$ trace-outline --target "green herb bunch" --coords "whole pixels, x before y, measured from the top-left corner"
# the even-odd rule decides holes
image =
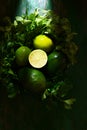
[[[48,86],[52,86],[48,88],[47,88],[43,94],[42,95],[42,100],[53,99],[51,100],[61,101],[64,103],[65,107],[69,109],[74,101],[76,100],[72,98],[68,99],[66,95],[67,95],[68,91],[72,88],[72,85],[68,82],[64,76],[64,72],[72,65],[76,63],[76,56],[78,48],[73,39],[76,34],[77,33],[73,32],[72,31],[71,25],[68,18],[62,17],[55,14],[54,13],[53,11],[48,10],[44,10],[40,12],[37,8],[33,13],[29,15],[26,12],[26,15],[21,16],[17,16],[13,22],[8,18],[7,17],[5,18],[4,19],[1,26],[0,27],[0,82],[1,86],[7,89],[9,99],[10,98],[15,97],[17,93],[21,93],[20,92],[18,81],[17,70],[16,66],[14,62],[15,56],[15,52],[17,48],[23,45],[30,47],[32,50],[33,48],[32,44],[34,37],[40,34],[44,34],[50,37],[54,42],[55,47],[54,49],[63,53],[67,60],[66,64],[66,68],[63,73],[62,71],[60,75],[55,75],[52,77],[47,77],[48,82]]]

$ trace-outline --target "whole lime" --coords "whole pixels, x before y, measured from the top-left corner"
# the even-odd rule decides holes
[[[43,92],[46,88],[46,79],[43,73],[40,71],[36,69],[25,67],[26,68],[22,68],[19,72],[18,77],[19,75],[19,80],[23,87],[27,90],[29,90],[33,92],[38,93]]]
[[[17,65],[21,66],[25,66],[28,62],[28,55],[29,55],[31,51],[30,48],[29,48],[26,46],[22,46],[18,48],[15,53],[15,60],[17,64]]]
[[[55,51],[51,53],[48,55],[48,57],[47,70],[48,74],[54,75],[59,72],[63,70],[62,69],[63,67],[61,66],[65,66],[64,63],[65,62],[64,57],[62,54],[62,53]]]
[[[47,52],[50,52],[51,51],[53,47],[53,43],[52,39],[45,35],[41,35],[41,34],[37,36],[34,38],[33,44],[36,49],[41,49]]]

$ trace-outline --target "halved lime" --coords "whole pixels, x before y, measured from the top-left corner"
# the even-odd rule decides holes
[[[29,61],[30,65],[34,67],[35,68],[41,68],[45,66],[47,62],[48,58],[46,52],[40,49],[36,49],[32,51],[29,55]]]

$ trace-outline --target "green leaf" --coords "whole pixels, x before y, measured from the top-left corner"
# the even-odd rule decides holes
[[[61,98],[65,97],[68,93],[73,87],[72,84],[67,81],[64,81],[60,82],[59,86],[60,84],[60,90],[59,88],[58,94]]]
[[[14,75],[14,73],[12,69],[9,69],[8,72],[8,74],[13,75]]]
[[[68,93],[72,87],[73,86],[69,83],[65,81],[61,81],[59,82],[58,82],[53,86],[51,88],[47,88],[43,94],[42,97],[43,100],[49,98],[49,97],[53,98],[57,98],[56,99],[61,101],[61,99],[65,97]]]
[[[69,98],[71,99],[67,99],[63,101],[64,103],[64,107],[67,109],[71,109],[73,104],[76,100],[75,98]]]

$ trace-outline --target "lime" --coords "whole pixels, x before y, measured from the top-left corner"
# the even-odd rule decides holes
[[[22,68],[19,72],[18,77],[19,75],[19,80],[21,84],[24,88],[33,92],[38,93],[43,92],[46,88],[46,79],[43,73],[40,71],[36,69],[25,67],[26,68]]]
[[[18,48],[15,53],[15,58],[17,65],[21,66],[25,66],[28,62],[28,56],[31,51],[30,48],[29,48],[26,46],[22,46]]]
[[[29,55],[29,62],[31,65],[32,66],[35,68],[41,68],[46,65],[48,57],[47,56],[46,52],[40,49],[35,49],[37,50],[33,50]]]
[[[53,46],[53,41],[50,39],[52,38],[50,38],[45,35],[39,35],[37,36],[36,36],[33,42],[34,47],[37,49],[41,49],[47,52],[50,52],[52,50]]]
[[[62,53],[55,51],[51,53],[48,55],[47,71],[49,74],[53,74],[53,75],[61,71],[61,69],[64,64],[64,55],[63,57]]]

